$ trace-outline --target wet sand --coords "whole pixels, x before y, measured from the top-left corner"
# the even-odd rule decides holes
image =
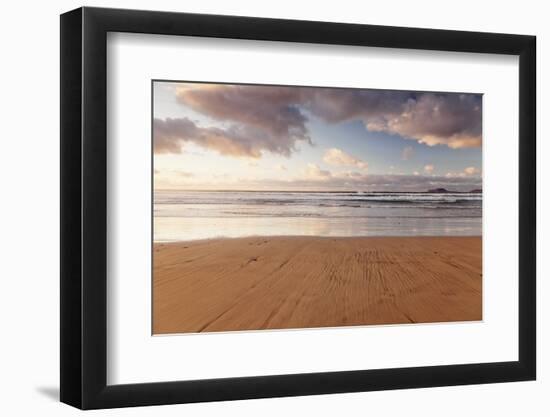
[[[482,320],[482,256],[481,237],[252,237],[171,243],[154,243],[153,306],[153,334],[299,328],[332,327],[362,325]]]

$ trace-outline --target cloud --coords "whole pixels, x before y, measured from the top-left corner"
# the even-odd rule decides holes
[[[347,190],[364,191],[417,191],[424,192],[434,188],[444,188],[451,191],[467,191],[482,188],[481,177],[452,177],[425,175],[418,176],[393,174],[385,175],[366,174],[357,172],[335,173],[320,169],[318,165],[312,164],[305,168],[302,176],[286,179],[275,178],[271,179],[235,178],[228,176],[218,178],[209,183],[200,182],[192,183],[183,179],[178,183],[171,184],[172,188],[207,189],[219,189],[221,184],[226,189],[237,189],[244,190],[269,188],[271,190],[294,190],[343,191]]]
[[[406,146],[408,147],[403,148],[401,155],[401,159],[404,160],[408,160],[413,156],[414,152],[413,148],[410,146]]]
[[[216,121],[251,127],[279,139],[289,141],[302,140],[310,142],[307,126],[308,116],[312,115],[329,123],[339,123],[349,121],[361,121],[368,130],[393,134],[431,146],[442,145],[452,148],[481,147],[481,95],[471,94],[433,93],[327,88],[207,84],[187,84],[176,91],[178,102]]]
[[[311,112],[329,122],[338,122],[354,120],[361,120],[368,130],[395,134],[431,146],[439,144],[454,148],[481,147],[481,96],[472,94],[424,93],[371,90],[321,89],[316,92],[315,98],[305,105]]]
[[[154,119],[153,124],[154,153],[181,153],[182,149],[186,142],[190,142],[207,149],[213,150],[223,155],[239,157],[259,158],[265,151],[289,157],[294,150],[298,140],[309,140],[304,137],[288,136],[278,136],[271,132],[246,125],[232,125],[226,128],[214,127],[201,127],[188,118],[178,118]]]
[[[356,167],[362,170],[366,170],[368,166],[367,163],[347,153],[340,149],[336,148],[331,148],[326,150],[323,157],[323,161],[329,165],[338,166],[351,166]]]
[[[155,169],[153,178],[154,184],[155,189],[165,189],[186,187],[196,182],[200,183],[203,179],[199,178],[198,179],[194,173],[177,169],[163,169],[161,170]]]
[[[168,176],[186,178],[191,178],[195,176],[195,174],[191,172],[174,169],[164,169],[160,170],[155,168],[154,173],[155,175],[164,176]]]
[[[419,96],[415,99],[408,100],[401,108],[400,113],[365,121],[367,128],[372,131],[378,131],[397,134],[405,138],[415,139],[419,142],[430,146],[439,145],[445,145],[454,149],[461,148],[480,147],[482,142],[481,133],[481,104],[480,99],[477,95],[455,94],[442,94],[427,93]]]
[[[330,171],[326,170],[322,170],[318,165],[311,163],[309,163],[306,168],[305,173],[307,178],[315,181],[322,180],[322,181],[327,180],[332,177],[332,175]]]
[[[467,175],[478,175],[481,173],[480,169],[472,166],[473,167],[468,167],[464,169],[464,173]]]
[[[196,89],[187,87],[177,90],[176,97],[179,102],[190,107],[194,110],[218,120],[236,122],[270,132],[273,136],[282,137],[297,137],[305,140],[309,138],[305,124],[307,120],[304,114],[296,105],[301,102],[301,88],[287,87],[278,87],[247,85],[211,85],[198,85]]]
[[[430,164],[428,164],[423,167],[425,168],[423,168],[426,173],[431,174],[434,170],[434,165]]]
[[[445,175],[447,178],[462,177],[480,177],[481,175],[481,171],[479,168],[471,166],[472,167],[466,167],[463,171],[459,172],[449,172]]]

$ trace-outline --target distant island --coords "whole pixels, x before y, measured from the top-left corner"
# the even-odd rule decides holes
[[[431,193],[482,193],[482,189],[474,189],[468,192],[452,191],[448,190],[444,188],[433,188],[435,189],[430,189],[426,192]]]

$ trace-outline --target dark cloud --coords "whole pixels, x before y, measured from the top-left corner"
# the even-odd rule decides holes
[[[204,148],[214,150],[223,155],[242,157],[260,158],[262,152],[266,151],[287,156],[294,150],[296,141],[303,140],[309,140],[308,136],[302,135],[296,136],[291,133],[279,135],[273,131],[245,124],[234,124],[226,128],[210,127],[204,128],[199,126],[188,118],[164,119],[155,118],[153,122],[154,153],[179,153],[186,142],[194,143]]]
[[[374,131],[380,131],[397,134],[403,137],[415,139],[419,142],[432,146],[439,144],[446,145],[452,148],[480,147],[482,139],[481,100],[479,96],[460,94],[424,94],[415,99],[410,99],[403,105],[400,113],[372,120],[366,117],[364,121],[367,128]]]
[[[286,87],[251,86],[235,85],[209,85],[202,88],[180,89],[177,93],[177,100],[197,111],[219,120],[237,122],[265,130],[276,136],[292,136],[307,139],[306,118],[296,106],[302,101],[302,89]]]
[[[198,128],[192,121],[187,118],[175,119],[168,118],[164,120],[154,118],[153,124],[154,153],[179,153],[184,141],[191,137],[196,136],[198,132]]]
[[[305,104],[312,113],[330,123],[334,123],[352,120],[382,120],[386,118],[392,118],[401,113],[404,105],[415,96],[410,93],[391,91],[375,90],[312,88],[307,88],[308,92],[308,99]]]
[[[309,140],[306,123],[308,114],[313,115],[329,123],[337,123],[355,120],[361,121],[368,130],[394,134],[432,146],[439,144],[454,148],[481,147],[481,96],[472,94],[426,93],[373,90],[264,86],[187,84],[176,91],[178,101],[196,111],[216,120],[256,129],[256,133],[261,132],[272,138],[293,142],[297,140]]]

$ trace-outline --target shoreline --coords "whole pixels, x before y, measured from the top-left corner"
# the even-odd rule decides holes
[[[261,239],[266,238],[272,239],[285,238],[291,239],[296,238],[328,239],[359,239],[386,238],[390,239],[395,238],[411,238],[415,239],[434,238],[478,238],[482,239],[482,235],[478,234],[464,235],[435,235],[421,235],[417,236],[405,235],[382,235],[360,236],[347,236],[343,235],[339,236],[322,236],[300,235],[252,235],[232,237],[233,236],[217,236],[208,238],[177,240],[153,240],[153,246],[156,245],[191,243],[204,241],[225,240],[233,240],[255,238]]]
[[[335,327],[386,324],[457,322],[482,320],[482,236],[446,236],[392,237],[380,236],[357,237],[307,236],[255,236],[236,238],[213,238],[189,241],[155,242],[153,248],[153,334],[162,334]]]

